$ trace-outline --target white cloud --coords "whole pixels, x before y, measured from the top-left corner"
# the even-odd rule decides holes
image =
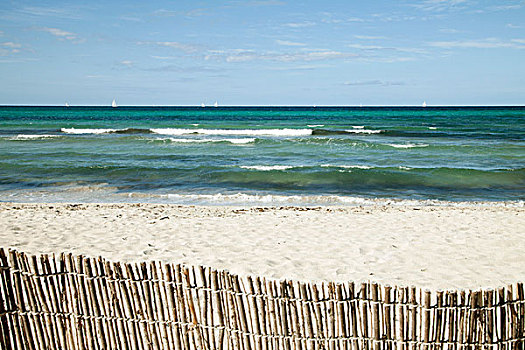
[[[2,42],[4,43],[0,43],[0,56],[5,56],[3,57],[10,55],[10,54],[19,53],[22,46],[21,44],[12,42]]]
[[[276,43],[283,46],[305,46],[306,44],[298,42],[295,42],[283,40],[276,40]]]
[[[442,28],[444,29],[439,29],[439,32],[449,34],[455,34],[460,32],[459,30],[450,28]]]
[[[120,62],[121,65],[129,67],[133,66],[133,62],[130,60],[124,60]]]
[[[314,22],[309,21],[305,21],[303,22],[287,23],[283,25],[285,26],[293,28],[301,28],[314,26],[317,24]]]
[[[200,47],[195,45],[187,44],[176,42],[166,41],[162,42],[158,41],[160,42],[154,42],[155,45],[166,47],[177,49],[183,51],[187,53],[194,53],[200,50]],[[147,42],[139,42],[139,44],[147,44]]]
[[[227,62],[245,62],[257,60],[284,62],[295,62],[302,61],[306,62],[339,59],[354,59],[360,56],[356,54],[329,50],[312,50],[289,53],[275,52],[257,52],[253,50],[236,49],[234,50],[210,50],[205,57],[206,60],[224,60]]]
[[[377,40],[386,39],[386,37],[382,36],[378,36],[360,35],[354,35],[355,38],[363,40]]]
[[[508,28],[517,29],[522,28],[522,26],[513,24],[511,23],[509,23],[505,26]]]
[[[383,87],[392,86],[398,86],[405,85],[405,83],[400,81],[394,81],[374,80],[367,80],[363,81],[352,81],[344,82],[343,85],[350,86],[385,86]]]
[[[5,42],[1,44],[3,46],[9,48],[15,49],[17,48],[21,48],[22,46],[21,44],[12,42]]]
[[[67,40],[72,41],[79,42],[79,40],[77,34],[70,32],[62,30],[63,29],[56,28],[42,27],[44,28],[39,28],[40,31],[46,32],[56,37],[60,40]]]
[[[428,45],[430,46],[449,49],[456,48],[472,48],[485,49],[500,48],[504,48],[525,49],[525,41],[522,39],[515,39],[508,41],[504,41],[499,39],[493,38],[485,38],[487,39],[469,40],[448,41],[444,41],[430,42]]]
[[[415,4],[411,4],[412,7],[425,11],[440,12],[452,9],[464,9],[468,1],[466,0],[425,0],[419,2]]]

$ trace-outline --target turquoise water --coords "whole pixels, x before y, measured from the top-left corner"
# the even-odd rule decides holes
[[[332,204],[358,203],[364,199],[376,198],[414,200],[479,201],[523,201],[525,197],[525,107],[494,108],[299,108],[273,107],[259,108],[222,107],[218,108],[182,107],[143,108],[139,107],[0,107],[0,201],[151,202],[210,204],[261,203]]]

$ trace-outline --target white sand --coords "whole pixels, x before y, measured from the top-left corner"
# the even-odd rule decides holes
[[[161,260],[168,262],[206,265],[240,274],[260,275],[278,279],[353,281],[371,280],[392,285],[415,285],[432,289],[499,287],[525,279],[525,212],[524,208],[492,207],[373,206],[363,207],[328,207],[309,210],[302,208],[269,209],[257,208],[203,207],[145,204],[88,204],[78,205],[56,204],[20,204],[0,203],[0,246],[34,254],[68,252],[123,261]]]

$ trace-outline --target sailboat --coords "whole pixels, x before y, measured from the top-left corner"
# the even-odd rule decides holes
[[[111,105],[113,108],[116,108],[117,106],[116,100],[114,98]]]
[[[70,107],[69,103],[67,102],[66,101],[65,106],[66,108]]]
[[[201,103],[201,107],[203,107],[204,109],[205,105],[204,103],[205,102]]]
[[[214,107],[218,107],[218,102],[216,101],[215,100]]]
[[[422,104],[422,107],[427,107],[426,101],[425,100]]]

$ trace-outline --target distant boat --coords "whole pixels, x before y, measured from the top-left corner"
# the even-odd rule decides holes
[[[218,102],[216,101],[215,100],[214,107],[218,107]]]
[[[114,98],[111,105],[113,108],[116,108],[117,106],[116,100]]]
[[[422,104],[422,107],[427,107],[426,101],[425,100]]]
[[[69,103],[67,101],[65,104],[66,109],[68,107],[70,107]]]
[[[203,103],[201,103],[201,107],[205,107],[205,104]]]

